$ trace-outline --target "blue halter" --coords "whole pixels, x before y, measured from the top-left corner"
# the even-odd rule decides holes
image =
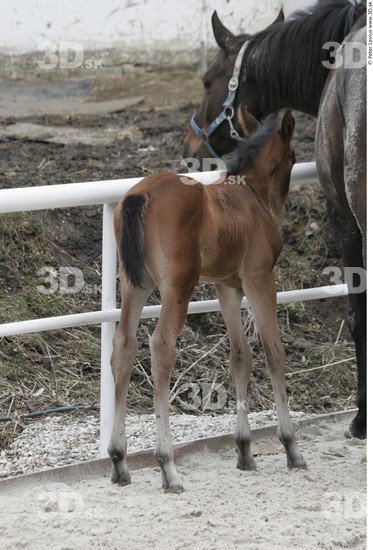
[[[209,141],[210,136],[223,121],[228,121],[230,128],[230,134],[231,138],[241,142],[242,139],[233,124],[234,111],[234,102],[239,83],[239,78],[243,57],[244,54],[250,41],[246,41],[242,46],[237,56],[232,76],[228,84],[228,94],[226,99],[223,104],[224,109],[207,128],[203,129],[198,125],[195,119],[195,114],[193,114],[190,123],[192,129],[198,138],[203,139],[205,147],[214,158],[220,158],[213,148]]]

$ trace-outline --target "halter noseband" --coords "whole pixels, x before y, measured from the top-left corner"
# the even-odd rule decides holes
[[[234,102],[239,83],[239,78],[243,57],[247,47],[250,41],[246,41],[242,46],[236,58],[232,76],[228,84],[228,94],[223,104],[223,110],[206,129],[200,128],[195,119],[195,113],[192,117],[190,123],[192,129],[198,138],[203,138],[205,147],[214,158],[220,158],[208,141],[210,136],[223,121],[227,120],[230,127],[230,134],[231,138],[239,141],[243,139],[239,135],[233,124],[234,111]]]

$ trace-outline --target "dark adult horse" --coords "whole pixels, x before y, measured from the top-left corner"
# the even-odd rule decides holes
[[[366,4],[353,4],[346,0],[325,0],[306,10],[297,12],[285,22],[282,11],[270,26],[255,35],[244,34],[235,36],[221,23],[215,11],[212,18],[213,31],[220,50],[214,62],[203,78],[205,91],[202,103],[192,120],[184,145],[184,157],[205,158],[227,154],[235,148],[241,134],[234,107],[242,103],[257,119],[285,107],[296,109],[317,117],[316,158],[320,181],[326,193],[329,215],[337,239],[340,244],[345,267],[357,269],[362,273],[366,266],[366,70],[364,65],[366,41]],[[358,369],[357,415],[352,421],[348,435],[361,438],[366,438],[366,291],[355,293],[351,283],[349,289],[349,322],[356,349]]]

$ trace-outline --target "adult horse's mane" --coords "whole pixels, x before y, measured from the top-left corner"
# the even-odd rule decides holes
[[[366,2],[357,3],[346,0],[328,0],[322,1],[307,9],[295,12],[291,17],[284,22],[276,23],[268,28],[252,36],[243,33],[237,37],[240,41],[251,40],[250,47],[248,48],[246,66],[248,81],[250,81],[250,72],[255,70],[255,79],[260,90],[274,111],[278,104],[290,105],[288,96],[289,82],[293,82],[291,107],[308,112],[316,117],[320,99],[328,73],[328,68],[323,65],[322,61],[327,61],[331,63],[335,60],[330,54],[329,48],[322,48],[328,42],[334,42],[341,43],[359,17],[366,12]],[[299,66],[307,69],[299,70]]]
[[[227,175],[237,174],[241,170],[249,163],[253,163],[257,160],[264,145],[270,138],[276,130],[278,119],[277,114],[270,114],[258,127],[255,131],[246,138],[239,142],[237,147],[227,165]]]

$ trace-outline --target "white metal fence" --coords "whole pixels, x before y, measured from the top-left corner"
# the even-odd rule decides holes
[[[101,323],[101,387],[100,410],[100,456],[107,456],[107,449],[114,413],[114,387],[110,365],[110,358],[116,322],[119,318],[120,309],[116,309],[116,251],[113,227],[113,216],[116,203],[126,192],[143,178],[115,180],[0,190],[0,214],[16,212],[103,204],[102,267],[102,309],[98,311],[0,324],[0,337],[11,336],[35,332]],[[277,293],[278,304],[348,295],[347,284],[329,286]],[[318,181],[315,162],[296,164],[292,172],[291,184],[314,183]],[[220,311],[218,300],[206,300],[198,302],[190,302],[188,313]],[[217,179],[217,172],[206,172],[195,174],[190,174],[206,185]],[[142,313],[142,318],[155,318],[159,316],[160,306],[146,306]],[[245,298],[242,303],[243,309],[249,306]]]

